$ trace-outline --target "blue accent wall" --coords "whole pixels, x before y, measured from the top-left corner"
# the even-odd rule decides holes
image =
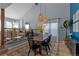
[[[73,14],[75,14],[78,9],[79,11],[79,3],[71,3],[70,6],[70,15],[72,19]]]
[[[71,3],[70,6],[70,20],[72,21],[73,20],[73,16],[77,11],[78,9],[79,11],[79,3]],[[79,42],[79,32],[73,32],[73,25],[70,26],[70,31],[72,34],[72,39],[73,39]]]

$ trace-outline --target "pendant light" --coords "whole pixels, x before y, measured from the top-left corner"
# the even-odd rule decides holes
[[[40,2],[40,12],[38,18],[38,19],[41,23],[43,20],[43,15],[41,11],[41,7],[42,7]]]
[[[44,12],[45,10],[45,17],[42,13],[41,8],[42,6],[40,2],[40,12],[38,18],[39,21],[45,23],[49,22],[48,21],[47,17],[46,16],[46,5],[44,6],[45,8]]]
[[[43,19],[43,22],[46,23],[48,22],[48,19],[46,13],[46,8],[47,10],[46,5],[47,4],[44,5],[45,9],[44,7],[45,15]]]

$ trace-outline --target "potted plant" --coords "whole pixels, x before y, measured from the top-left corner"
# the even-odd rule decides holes
[[[65,42],[66,45],[68,41],[67,30],[69,26],[69,21],[67,20],[65,20],[63,24],[63,25],[66,30]]]

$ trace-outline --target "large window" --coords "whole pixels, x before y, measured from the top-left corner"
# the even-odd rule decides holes
[[[73,24],[74,22],[73,27],[73,32],[79,32],[79,9],[73,16]]]
[[[19,23],[17,22],[9,21],[5,21],[5,26],[3,27],[8,28],[19,28]]]
[[[44,28],[43,34],[48,33],[53,35],[51,36],[57,36],[58,32],[57,33],[58,27],[58,23],[50,23],[46,24],[43,24]]]
[[[13,28],[19,28],[19,23],[18,22],[14,22],[13,24]]]
[[[25,26],[26,31],[29,31],[30,27],[30,24],[28,23],[26,23]]]
[[[49,33],[49,24],[43,24],[43,30],[44,28],[43,35],[45,33]]]
[[[8,28],[12,28],[12,22],[8,21],[5,21],[5,26],[3,27]]]
[[[51,23],[51,32],[52,36],[58,36],[58,23]]]
[[[56,39],[58,36],[58,23],[50,23],[46,24],[43,24],[44,29],[43,34],[43,39],[47,38],[50,34],[52,35],[53,39]]]

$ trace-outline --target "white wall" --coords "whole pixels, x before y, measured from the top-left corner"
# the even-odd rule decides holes
[[[59,18],[64,18],[64,20],[66,20],[70,18],[70,4],[66,3],[49,3],[47,4],[42,4],[42,11],[44,15],[45,13],[45,5],[46,7],[46,14],[48,18],[49,19],[56,18],[61,17]],[[30,8],[32,9],[21,18],[25,20],[25,22],[30,22],[28,23],[32,24],[32,27],[36,27],[35,26],[40,24],[37,20],[37,18],[39,14],[39,5],[35,6],[37,5],[34,5],[33,8]]]

